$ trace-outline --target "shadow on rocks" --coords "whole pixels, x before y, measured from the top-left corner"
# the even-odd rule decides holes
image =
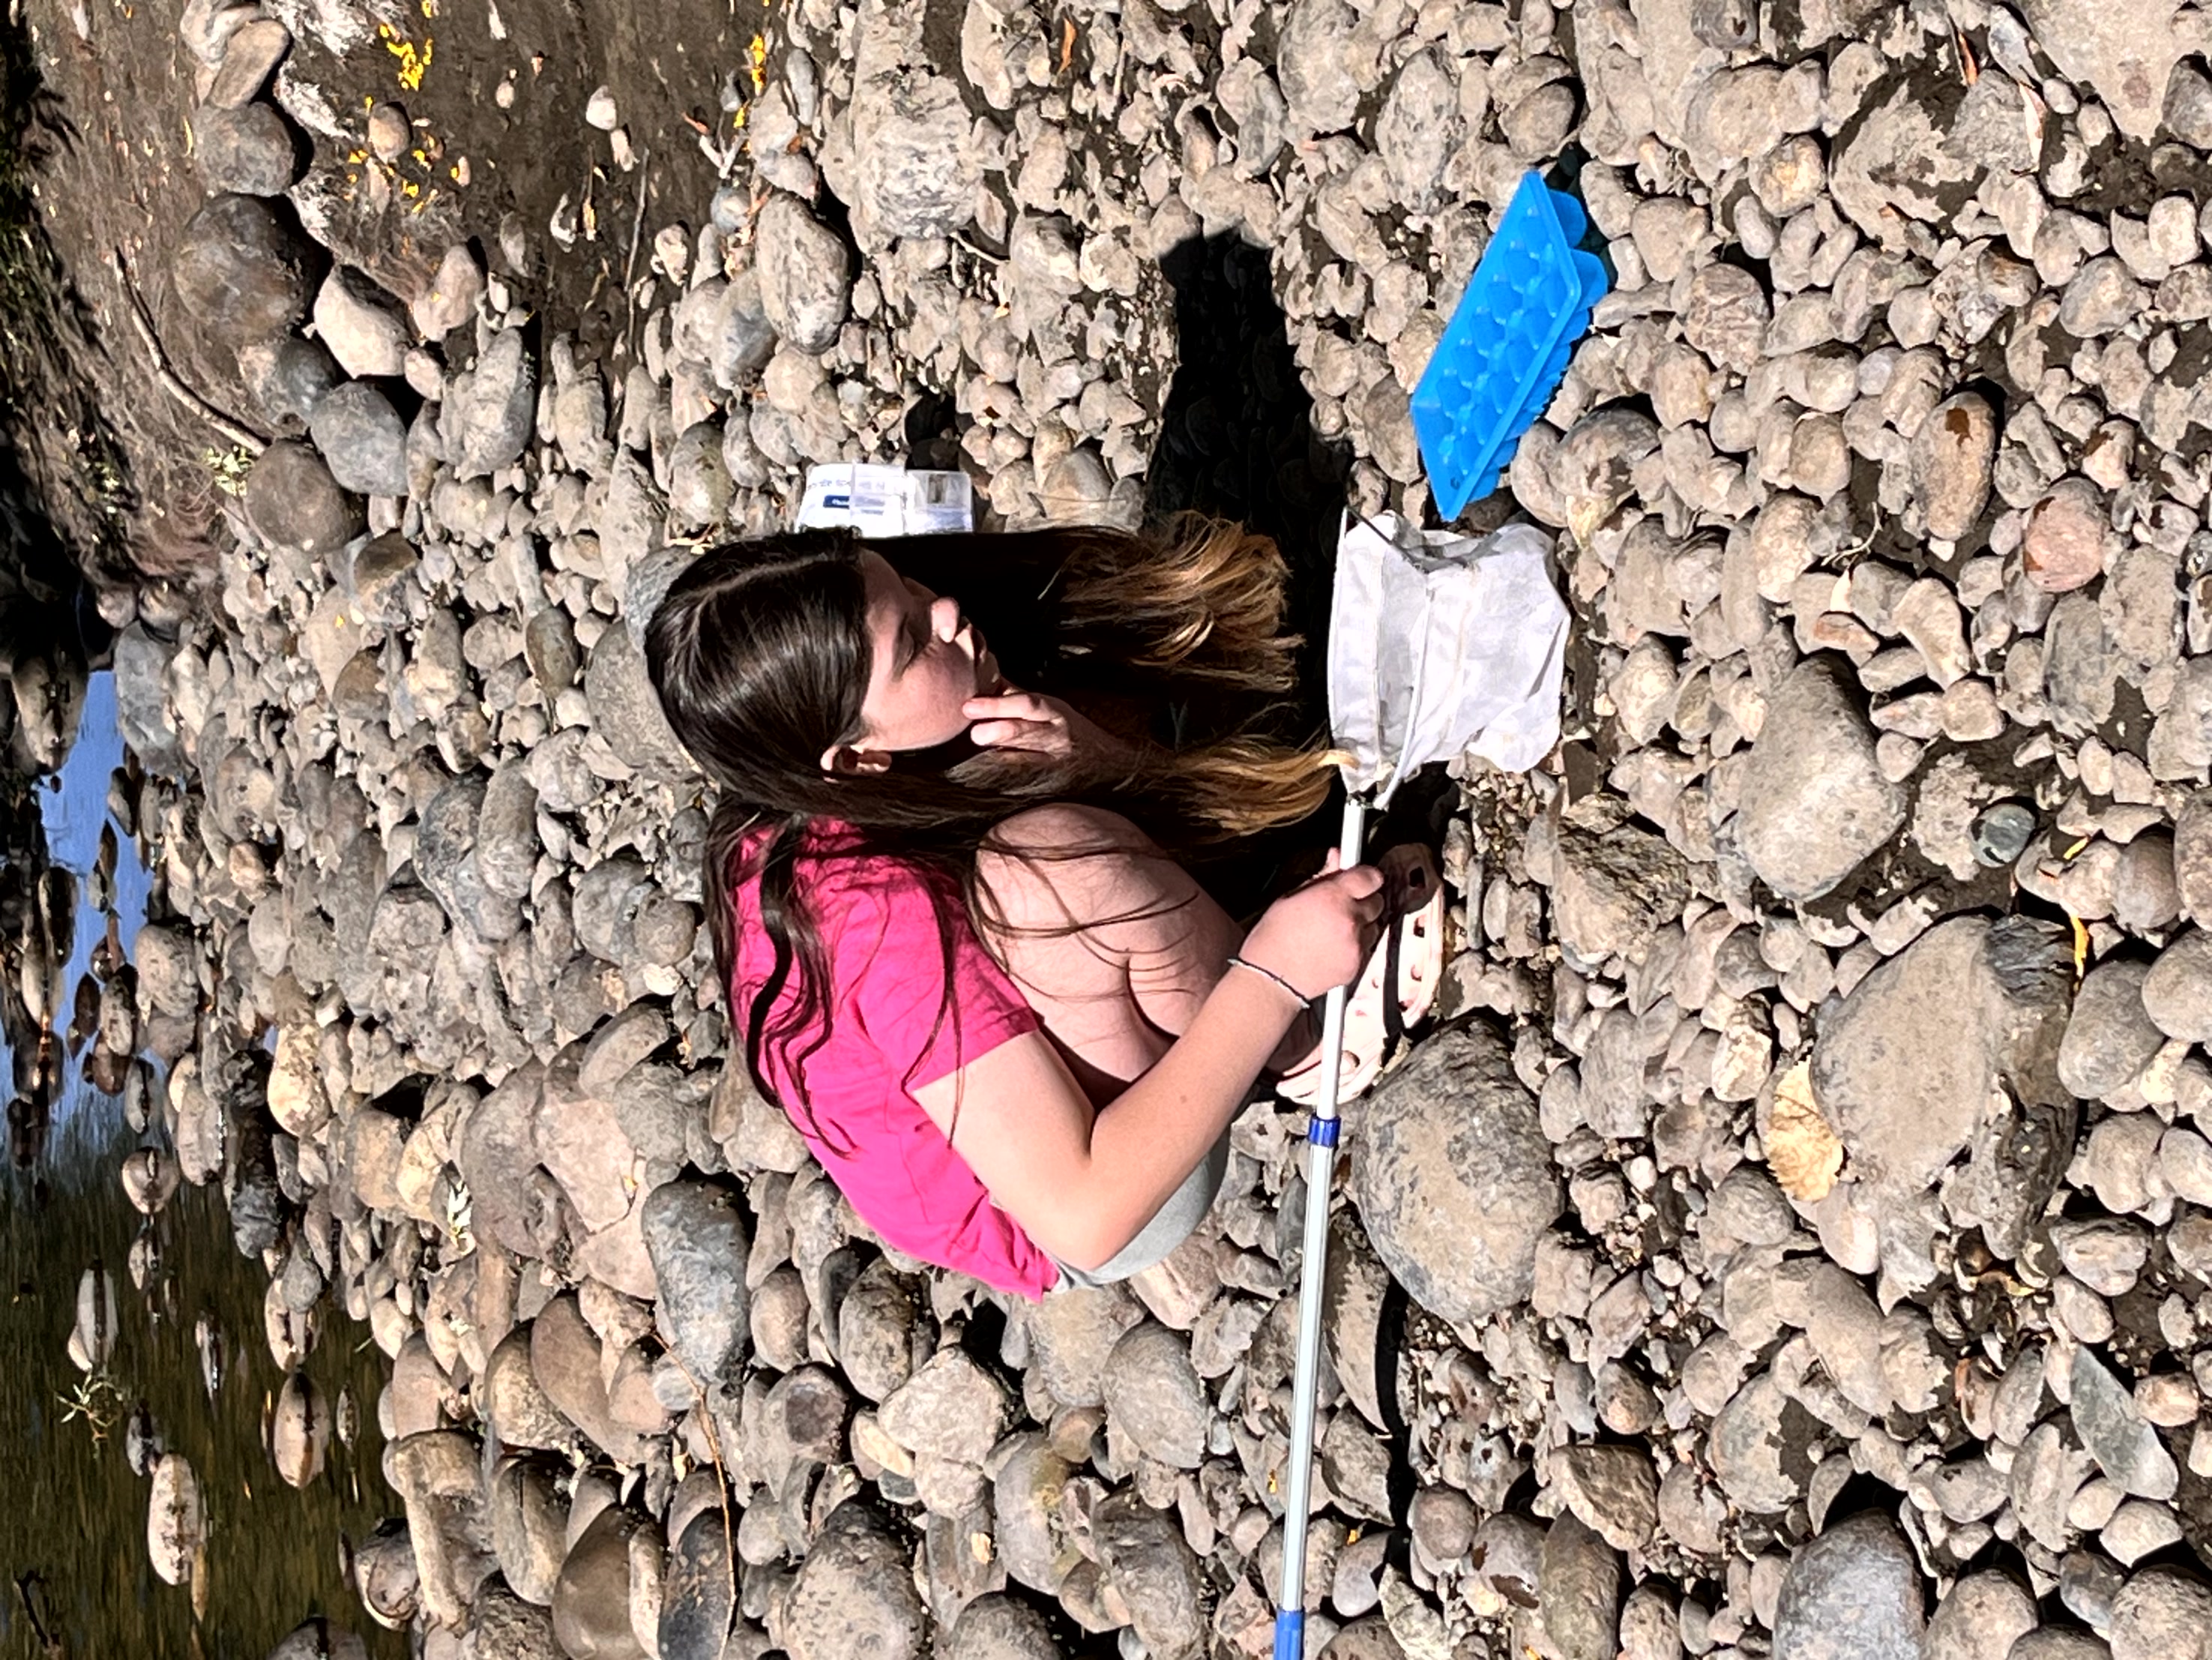
[[[1407,1353],[1407,1328],[1412,1304],[1405,1288],[1393,1277],[1388,1282],[1377,1322],[1376,1389],[1389,1460],[1388,1493],[1393,1541],[1389,1559],[1403,1572],[1410,1567],[1410,1509],[1420,1483],[1413,1464],[1410,1426],[1401,1408],[1401,1374]]]
[[[1232,234],[1187,240],[1162,257],[1161,267],[1175,293],[1180,361],[1164,407],[1161,435],[1147,477],[1146,512],[1154,520],[1189,509],[1241,521],[1273,538],[1291,569],[1291,624],[1307,642],[1302,680],[1317,717],[1337,523],[1345,502],[1349,458],[1341,447],[1323,441],[1312,429],[1312,402],[1299,378],[1283,312],[1273,294],[1269,254]]]
[[[1327,733],[1324,668],[1335,540],[1350,457],[1314,431],[1312,402],[1299,377],[1284,313],[1274,295],[1268,253],[1233,234],[1187,240],[1167,252],[1159,264],[1175,294],[1180,361],[1164,405],[1161,433],[1147,477],[1146,518],[1155,522],[1189,510],[1241,522],[1273,539],[1290,566],[1288,627],[1302,637],[1298,688],[1284,726],[1288,732],[1321,736]],[[1208,888],[1233,915],[1248,915],[1285,885],[1288,861],[1303,849],[1334,842],[1337,808],[1333,803],[1309,821],[1237,843],[1232,859],[1201,873]]]

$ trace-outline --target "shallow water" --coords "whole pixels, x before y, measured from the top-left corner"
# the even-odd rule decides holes
[[[350,1390],[362,1428],[351,1450],[333,1441],[324,1473],[301,1492],[281,1481],[264,1447],[264,1420],[283,1381],[263,1336],[264,1267],[237,1254],[219,1192],[186,1188],[152,1224],[161,1269],[143,1294],[132,1287],[125,1263],[143,1220],[126,1201],[115,1172],[130,1150],[165,1140],[158,1125],[143,1139],[129,1129],[119,1103],[85,1082],[74,1057],[66,1060],[46,1148],[33,1169],[0,1177],[0,1656],[40,1654],[42,1633],[70,1656],[258,1657],[313,1614],[362,1633],[376,1656],[404,1655],[405,1639],[369,1622],[341,1572],[341,1535],[362,1538],[398,1505],[380,1475],[375,1404],[386,1365],[366,1332],[325,1299],[322,1335],[304,1370],[331,1401]],[[65,988],[73,991],[108,920],[91,904],[88,880],[105,823],[110,772],[123,761],[109,675],[94,677],[79,739],[55,788],[40,794],[50,856],[81,878]],[[152,1572],[146,1538],[149,1482],[125,1462],[125,1422],[143,1402],[166,1446],[185,1455],[199,1478],[209,1518],[204,1609],[196,1619],[191,1590],[165,1584]],[[114,1354],[92,1383],[66,1357],[80,1275],[96,1261],[113,1275],[119,1312]],[[143,920],[152,882],[127,839],[115,873],[114,909],[126,950]],[[225,1376],[212,1400],[205,1389],[193,1329],[202,1313],[214,1317]]]

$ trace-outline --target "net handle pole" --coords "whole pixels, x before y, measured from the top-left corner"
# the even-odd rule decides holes
[[[1324,1002],[1320,1087],[1310,1124],[1297,1342],[1289,1452],[1285,1467],[1282,1567],[1275,1631],[1274,1660],[1304,1660],[1304,1584],[1329,1219],[1329,1204],[1340,1128],[1338,1095],[1345,1045],[1348,987],[1330,991]],[[1339,844],[1340,868],[1360,862],[1367,805],[1357,796],[1346,797]]]

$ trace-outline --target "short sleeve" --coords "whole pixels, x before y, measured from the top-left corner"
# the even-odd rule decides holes
[[[1006,973],[985,950],[957,900],[945,918],[950,936],[952,996],[946,1000],[945,948],[931,891],[920,874],[885,862],[868,873],[873,906],[855,907],[855,922],[872,910],[880,920],[879,930],[857,927],[854,944],[869,953],[849,985],[852,1011],[892,1075],[911,1091],[949,1075],[1016,1037],[1038,1029],[1040,1023]]]

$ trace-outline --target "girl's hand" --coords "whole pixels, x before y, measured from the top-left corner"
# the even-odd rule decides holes
[[[968,735],[977,746],[1017,751],[1062,760],[1079,751],[1104,755],[1120,752],[1126,747],[1060,700],[1008,689],[999,695],[969,699],[962,712],[972,722]]]
[[[1240,953],[1246,960],[1277,974],[1310,1001],[1356,979],[1376,942],[1385,905],[1383,874],[1374,866],[1362,865],[1340,871],[1337,852],[1331,850],[1322,874],[1273,903],[1254,926]]]

